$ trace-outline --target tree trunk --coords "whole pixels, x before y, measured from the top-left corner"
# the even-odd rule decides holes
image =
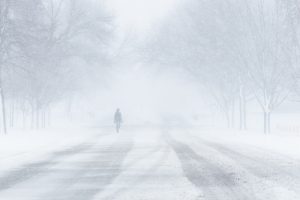
[[[240,86],[239,97],[239,119],[240,117],[239,126],[240,130],[246,130],[247,126],[246,119],[247,121],[246,112],[246,101],[244,89],[244,86]]]
[[[47,109],[47,126],[50,127],[51,125],[51,110],[49,106]]]
[[[73,117],[72,111],[73,105],[73,100],[74,102],[72,95],[69,99],[67,106],[67,115],[69,118],[71,122],[73,120],[72,116]]]
[[[231,110],[231,128],[234,128],[235,126],[235,101],[232,101]]]
[[[268,133],[271,133],[271,115],[270,111],[267,115],[267,116],[268,122],[267,120]]]
[[[10,111],[10,127],[13,128],[14,127],[15,115],[15,105],[14,101],[11,102]]]
[[[243,104],[242,99],[240,94],[239,99],[239,126],[240,130],[243,130],[244,117],[243,108]]]
[[[31,108],[31,129],[34,129],[35,121],[35,107],[33,102],[32,101]]]
[[[226,111],[225,115],[227,123],[227,128],[231,128],[231,123],[230,112],[228,111]]]
[[[36,129],[39,129],[39,124],[40,118],[39,120],[40,116],[40,115],[38,107],[36,109]]]
[[[271,113],[267,111],[264,111],[264,133],[267,134],[271,133]]]
[[[243,107],[243,111],[244,117],[243,126],[244,130],[247,130],[247,104],[245,94],[243,96],[243,103],[244,101]]]
[[[44,108],[42,111],[42,128],[46,128],[46,111]]]
[[[25,110],[22,110],[22,119],[23,127],[25,130],[26,124],[26,115]]]
[[[3,129],[5,135],[7,132],[6,116],[5,101],[4,92],[2,86],[0,86],[1,87],[0,89],[1,103],[2,109],[2,113]]]

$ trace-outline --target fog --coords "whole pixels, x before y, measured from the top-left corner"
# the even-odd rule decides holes
[[[41,128],[53,121],[53,126],[57,121],[61,124],[68,123],[69,118],[85,118],[85,123],[95,123],[102,120],[108,123],[115,109],[119,107],[124,109],[128,124],[151,122],[158,124],[167,114],[186,121],[192,120],[197,116],[215,121],[213,124],[236,129],[262,129],[266,133],[270,133],[272,128],[288,125],[272,121],[281,117],[278,112],[287,114],[292,109],[297,110],[299,97],[298,92],[298,15],[296,3],[279,1],[253,2],[233,1],[223,2],[219,1],[207,2],[188,1],[180,2],[174,0],[156,1],[55,1],[28,2],[21,3],[6,1],[2,2],[1,71],[2,81],[2,111],[3,131],[13,127]],[[90,122],[87,116],[93,116]],[[198,120],[202,125],[204,120]]]
[[[221,199],[250,199],[295,200],[300,199],[299,149],[300,123],[300,0],[102,0],[0,0],[0,200],[62,199],[86,200],[93,199],[188,199],[214,200]],[[37,184],[44,186],[35,190]]]

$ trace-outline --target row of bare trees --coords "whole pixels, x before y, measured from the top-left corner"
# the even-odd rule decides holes
[[[233,126],[235,109],[238,108],[239,116],[239,129],[247,129],[247,103],[254,98],[262,110],[264,121],[264,133],[271,133],[271,115],[291,94],[299,90],[299,62],[300,50],[299,42],[300,2],[296,0],[220,0],[200,1],[190,0],[172,15],[173,19],[169,20],[158,30],[156,35],[152,38],[147,46],[147,53],[154,59],[172,67],[177,66],[187,69],[211,96],[212,99],[226,118],[229,127]]]
[[[99,62],[98,58],[103,58],[103,49],[111,34],[111,18],[105,11],[100,8],[89,4],[85,1],[75,0],[26,0],[22,1],[8,0],[0,0],[0,85],[2,129],[6,134],[8,126],[15,126],[16,116],[21,119],[23,126],[30,126],[33,128],[39,128],[44,127],[49,124],[51,108],[54,104],[69,96],[79,88],[83,64],[85,62]]]

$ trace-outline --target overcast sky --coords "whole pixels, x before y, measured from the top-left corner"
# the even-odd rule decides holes
[[[150,27],[152,24],[157,22],[168,15],[169,11],[176,5],[177,0],[110,0],[106,2],[111,10],[112,9],[115,14],[117,18],[117,21],[121,28],[125,29],[134,29],[135,31],[142,32],[146,29]]]

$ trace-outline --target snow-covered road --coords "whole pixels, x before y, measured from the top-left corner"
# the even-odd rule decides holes
[[[104,199],[131,200],[237,200],[296,200],[300,200],[300,163],[299,159],[248,144],[238,144],[234,145],[213,139],[208,136],[202,137],[201,130],[197,133],[182,129],[150,128],[127,128],[120,133],[101,134],[97,137],[92,137],[90,141],[48,154],[40,160],[36,160],[18,167],[1,172],[0,183],[0,200],[100,200]]]

